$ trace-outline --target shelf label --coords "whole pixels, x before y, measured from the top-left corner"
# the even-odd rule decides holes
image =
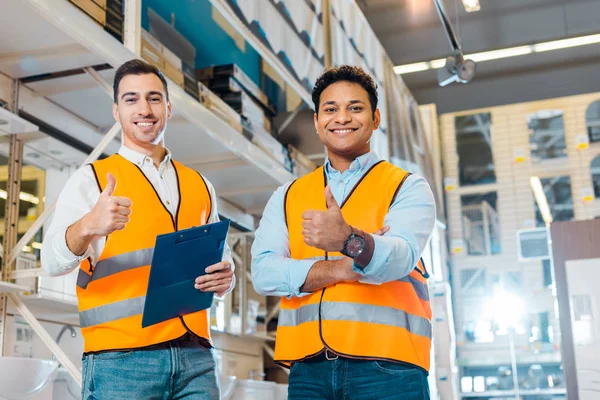
[[[525,160],[525,150],[522,148],[515,148],[514,151],[513,159],[514,163],[518,164],[524,162]]]
[[[587,135],[579,135],[575,137],[576,141],[576,147],[577,151],[587,150],[589,147],[589,139]]]
[[[594,191],[592,187],[588,187],[581,189],[581,197],[582,201],[586,204],[594,201],[595,200],[595,196]]]
[[[454,255],[459,255],[463,253],[464,251],[464,240],[462,239],[452,239],[451,244],[451,253]]]
[[[455,177],[445,177],[444,180],[444,188],[446,192],[449,192],[454,190],[457,186],[457,181]]]

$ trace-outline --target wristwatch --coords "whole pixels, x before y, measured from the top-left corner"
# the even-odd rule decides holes
[[[360,255],[363,251],[365,246],[365,241],[364,237],[356,234],[353,231],[345,241],[344,246],[341,252],[344,255],[354,259]]]

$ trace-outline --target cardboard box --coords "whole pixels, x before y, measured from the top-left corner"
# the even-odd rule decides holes
[[[142,29],[141,36],[141,55],[144,60],[154,66],[159,68],[162,73],[165,66],[164,58],[162,56],[162,49],[163,45],[155,38],[148,32]]]
[[[113,4],[116,0],[68,0],[93,19],[98,23],[103,26],[105,30],[120,41],[123,42],[123,36],[124,16],[122,11],[118,11],[119,10],[118,5]],[[122,10],[122,2],[121,5],[121,10]]]
[[[92,0],[68,0],[73,4],[101,25],[105,27],[106,19],[106,11],[100,6]]]
[[[248,95],[250,95],[264,108],[273,115],[275,111],[270,105],[267,97],[257,85],[245,74],[241,68],[234,64],[227,64],[225,65],[215,66],[199,69],[196,71],[198,81],[210,81],[211,79],[215,79],[231,77],[235,79]]]
[[[106,20],[104,28],[109,33],[119,41],[123,42],[124,28],[124,24],[122,16],[120,18],[116,16],[110,12],[106,12]]]
[[[164,59],[166,63],[168,63],[179,71],[182,72],[182,60],[174,53],[165,46],[163,44],[162,50],[162,54]]]
[[[288,145],[288,149],[290,157],[293,167],[293,173],[300,177],[314,171],[317,167],[316,163],[309,159],[302,153],[297,149],[291,145]]]
[[[163,71],[164,67],[164,61],[159,52],[158,54],[155,49],[151,47],[145,46],[142,43],[141,54],[142,58],[147,62],[152,65],[156,66],[159,70]]]
[[[244,132],[241,116],[232,108],[220,98],[201,83],[198,83],[198,87],[200,99],[200,103],[210,110],[240,133]]]
[[[184,76],[182,71],[174,66],[170,63],[163,60],[163,66],[162,70],[163,74],[172,80],[178,86],[183,88],[184,84]]]
[[[151,51],[158,55],[162,58],[163,46],[161,42],[159,41],[152,35],[147,31],[141,28],[141,46],[146,47],[154,51]]]
[[[223,100],[239,113],[250,120],[259,121],[264,125],[265,114],[262,108],[246,93],[242,91],[243,92],[233,92],[221,93],[220,96]]]
[[[182,62],[182,70],[184,77],[184,88],[185,92],[189,94],[198,101],[200,101],[198,82],[195,73],[195,69],[190,65]]]
[[[114,13],[114,14],[123,16],[124,12],[123,5],[123,0],[94,0],[94,2],[98,4],[101,8],[107,11]]]

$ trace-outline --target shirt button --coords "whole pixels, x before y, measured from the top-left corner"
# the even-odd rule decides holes
[[[150,158],[146,158],[146,162],[150,163],[151,162]]]
[[[166,204],[169,205],[170,205],[170,203],[167,199]]]

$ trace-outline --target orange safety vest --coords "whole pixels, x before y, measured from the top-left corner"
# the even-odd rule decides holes
[[[169,341],[183,336],[188,330],[203,338],[210,339],[208,315],[205,310],[169,320],[142,329],[142,316],[156,236],[205,224],[211,212],[211,199],[206,183],[199,173],[172,160],[178,180],[179,200],[176,215],[172,215],[161,201],[155,189],[138,166],[117,154],[91,164],[101,193],[106,185],[106,176],[109,171],[116,177],[117,185],[113,195],[127,197],[132,201],[130,220],[124,230],[115,231],[106,238],[105,246],[96,264],[91,266],[89,258],[81,263],[77,283],[77,291],[81,331],[84,338],[84,352],[91,352],[140,348]]]
[[[379,285],[364,284],[358,282],[334,284],[304,297],[282,298],[281,303],[276,337],[275,360],[281,364],[286,365],[318,355],[326,349],[341,356],[364,359],[376,359],[408,363],[428,371],[430,366],[431,337],[432,331],[430,306],[425,269],[420,261],[409,275],[401,279]],[[409,173],[382,160],[373,166],[361,179],[341,205],[342,214],[347,223],[366,232],[372,233],[384,227],[384,217]],[[302,233],[302,214],[308,210],[327,210],[323,187],[327,184],[323,167],[295,181],[289,188],[286,194],[284,207],[289,234],[291,259],[329,260],[343,257],[341,253],[331,253],[306,245]]]

